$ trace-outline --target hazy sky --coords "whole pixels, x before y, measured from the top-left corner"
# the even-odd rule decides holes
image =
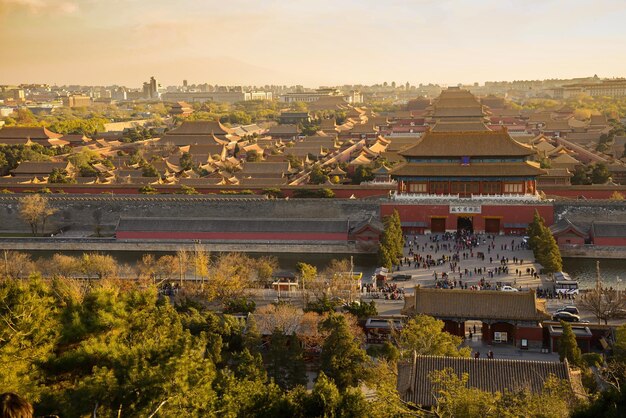
[[[602,77],[626,76],[626,0],[224,0],[0,0],[0,84],[28,82],[59,84],[122,84],[136,88],[153,74],[163,85],[181,84],[184,78],[191,83],[232,84],[303,84],[307,86],[391,82],[415,84],[433,82],[445,83],[583,76],[597,74]]]

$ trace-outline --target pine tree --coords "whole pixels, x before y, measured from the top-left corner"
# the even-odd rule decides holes
[[[530,246],[533,251],[535,258],[538,256],[536,251],[538,238],[540,236],[542,228],[544,224],[543,218],[539,215],[538,211],[535,211],[532,221],[528,228],[527,233],[529,237],[529,242]]]
[[[349,387],[353,387],[358,386],[360,379],[364,376],[368,358],[366,353],[361,347],[349,327],[345,317],[341,315],[332,314],[319,326],[324,330],[330,332],[322,347],[321,360],[321,369],[327,376],[333,380],[340,391],[344,391]]]
[[[391,269],[393,265],[397,263],[399,258],[403,256],[404,239],[402,231],[400,218],[398,212],[394,210],[393,214],[384,218],[384,224],[385,228],[379,244],[379,261],[382,266]]]
[[[545,273],[554,273],[562,270],[562,260],[559,248],[549,228],[544,225],[538,238],[537,254],[536,259],[543,267]]]
[[[561,321],[562,335],[559,341],[559,357],[562,362],[566,358],[570,364],[580,367],[582,364],[582,354],[580,349],[577,344],[575,336],[572,329],[571,324]]]

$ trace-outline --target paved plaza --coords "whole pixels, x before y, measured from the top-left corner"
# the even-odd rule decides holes
[[[448,273],[450,281],[460,280],[469,287],[479,285],[482,278],[493,287],[498,282],[526,290],[540,287],[549,288],[553,286],[549,278],[542,275],[538,278],[526,273],[527,269],[533,269],[538,272],[541,266],[535,262],[532,251],[523,247],[521,236],[480,235],[479,245],[471,250],[461,250],[455,273],[451,271],[449,262],[426,268],[403,264],[398,270],[394,270],[393,274],[410,274],[413,279],[406,281],[392,281],[399,287],[408,289],[418,285],[429,287],[435,286],[435,271],[439,279],[443,273]],[[440,259],[444,255],[451,258],[457,253],[454,249],[455,241],[452,237],[447,241],[442,240],[443,235],[439,233],[437,242],[431,241],[435,235],[420,235],[407,237],[413,244],[413,252],[423,257],[430,255],[434,260]],[[501,265],[500,260],[508,257],[508,272],[489,277],[488,271],[493,271]],[[409,255],[410,248],[407,243],[404,250],[405,256],[413,259]],[[484,270],[481,274],[474,274],[474,268]],[[478,253],[484,253],[484,260],[478,258]],[[513,263],[514,258],[521,260],[521,263]],[[471,272],[471,276],[464,274],[465,269]],[[516,274],[516,270],[521,271],[522,275]],[[467,258],[462,257],[463,252],[467,254]],[[460,266],[462,277],[458,270]]]

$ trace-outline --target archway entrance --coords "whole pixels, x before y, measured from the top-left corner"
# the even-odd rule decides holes
[[[457,219],[457,231],[461,232],[464,231],[471,233],[473,233],[473,221],[471,217],[465,217],[459,216]]]

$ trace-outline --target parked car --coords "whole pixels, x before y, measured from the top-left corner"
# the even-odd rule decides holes
[[[553,320],[558,321],[563,320],[561,321],[570,322],[581,322],[580,317],[580,316],[564,311],[559,311],[561,312],[556,312],[553,316]]]
[[[569,306],[560,307],[562,308],[557,309],[557,312],[568,312],[575,315],[580,315],[580,313],[577,307],[572,305],[567,305]]]
[[[412,275],[408,274],[396,274],[392,276],[392,280],[399,281],[407,281],[412,279]]]
[[[510,292],[518,292],[519,290],[511,286],[505,285],[500,288],[501,291]]]

